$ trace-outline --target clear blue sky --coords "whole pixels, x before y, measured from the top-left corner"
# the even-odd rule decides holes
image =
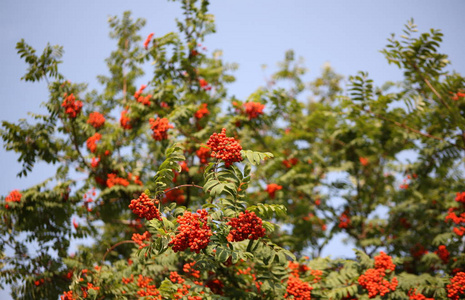
[[[260,65],[266,64],[272,69],[284,56],[285,50],[294,49],[297,55],[303,57],[309,70],[308,80],[318,75],[323,64],[328,61],[336,71],[345,76],[353,75],[358,71],[367,71],[379,86],[386,80],[401,80],[401,73],[394,65],[388,65],[380,51],[385,45],[391,33],[400,34],[407,20],[414,18],[420,32],[432,28],[441,29],[445,36],[441,50],[449,55],[452,62],[451,68],[462,74],[465,74],[465,17],[465,0],[436,1],[429,0],[389,1],[356,0],[352,1],[318,0],[299,0],[289,1],[267,0],[211,1],[210,12],[215,15],[217,33],[208,37],[204,44],[210,50],[222,49],[225,61],[239,63],[239,69],[235,74],[238,80],[230,86],[230,94],[244,99],[259,86],[264,85],[264,74]],[[2,0],[0,4],[0,34],[2,38],[0,45],[0,97],[1,101],[0,120],[15,121],[26,116],[28,111],[39,112],[40,104],[47,99],[46,83],[27,83],[19,81],[25,70],[25,65],[16,53],[15,45],[22,37],[40,53],[47,42],[64,46],[65,53],[60,71],[72,82],[88,82],[90,88],[99,88],[95,79],[97,75],[106,73],[104,60],[114,47],[114,42],[108,36],[107,17],[115,15],[121,16],[123,11],[131,9],[134,17],[146,18],[148,24],[141,32],[143,36],[153,32],[158,36],[176,30],[174,18],[180,15],[179,4],[162,0],[123,1],[85,0],[76,1],[50,0]],[[13,189],[24,189],[49,176],[54,169],[39,164],[27,179],[16,178],[21,166],[16,161],[17,155],[5,151],[2,144],[0,159],[3,171],[0,176],[0,195],[6,195]],[[328,247],[325,254],[335,256],[343,254],[351,247]],[[11,299],[0,290],[0,299]]]

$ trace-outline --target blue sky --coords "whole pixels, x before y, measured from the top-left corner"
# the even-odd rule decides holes
[[[329,62],[337,72],[347,77],[359,71],[368,71],[377,86],[388,80],[401,80],[401,73],[394,65],[388,65],[380,51],[385,45],[391,33],[401,34],[404,24],[413,17],[421,33],[432,28],[441,29],[445,36],[441,51],[448,54],[452,63],[451,68],[460,73],[465,74],[465,17],[465,1],[458,0],[438,1],[426,0],[388,1],[357,0],[353,1],[317,0],[298,0],[288,1],[266,0],[211,1],[210,12],[215,15],[218,33],[208,36],[204,44],[209,50],[222,49],[225,61],[239,63],[239,69],[235,73],[237,81],[229,86],[230,94],[243,100],[258,87],[264,85],[264,74],[260,65],[265,64],[269,66],[268,75],[283,57],[286,50],[293,49],[297,56],[302,56],[309,71],[306,78],[310,80],[318,75],[323,64]],[[105,59],[114,47],[114,42],[108,36],[109,28],[107,24],[108,16],[121,15],[124,10],[131,10],[134,17],[146,18],[147,23],[141,34],[145,36],[152,32],[157,36],[176,30],[174,18],[181,17],[180,4],[161,0],[125,1],[121,0],[105,1],[82,0],[78,1],[37,0],[5,0],[0,2],[0,32],[2,39],[0,46],[0,63],[2,71],[0,75],[0,119],[12,122],[25,117],[28,111],[36,112],[41,111],[40,104],[47,99],[46,83],[26,83],[19,80],[25,72],[25,65],[16,53],[15,46],[22,37],[40,53],[47,43],[62,45],[65,51],[61,71],[71,82],[88,82],[90,88],[99,88],[95,79],[97,75],[106,73]],[[0,195],[6,195],[15,188],[24,189],[46,178],[53,169],[39,164],[29,177],[20,179],[15,176],[20,170],[15,153],[6,153],[1,142],[0,159],[3,168],[0,178]],[[334,256],[342,255],[352,247],[341,247],[336,243],[334,247],[329,247],[325,254]],[[0,290],[0,299],[8,299]]]

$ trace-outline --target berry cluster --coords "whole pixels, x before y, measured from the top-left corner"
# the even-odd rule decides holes
[[[155,33],[150,33],[147,37],[144,43],[144,47],[147,51],[148,50],[148,46],[154,34]]]
[[[240,152],[242,150],[242,146],[232,137],[226,137],[226,130],[227,129],[223,128],[220,134],[214,133],[211,135],[206,145],[212,149],[211,157],[218,159],[222,159],[225,163],[225,166],[228,167],[234,162],[239,162],[243,159]]]
[[[458,202],[465,204],[465,192],[457,192],[456,196],[455,201]]]
[[[243,269],[239,269],[237,272],[238,275],[247,275],[251,276],[252,281],[255,285],[256,288],[259,293],[260,291],[260,289],[263,283],[263,282],[257,280],[256,274],[252,273],[252,271],[251,267],[250,267]]]
[[[142,235],[135,233],[133,234],[132,239],[135,243],[139,245],[139,249],[149,246],[149,243],[146,242],[150,242],[151,234],[147,231],[145,231]]]
[[[232,227],[228,236],[228,240],[237,242],[242,241],[246,239],[253,240],[257,240],[265,235],[265,229],[262,225],[262,220],[252,212],[246,210],[245,212],[241,212],[237,218],[233,218],[226,224]]]
[[[392,280],[392,282],[390,282],[384,278],[385,274],[385,270],[381,269],[369,269],[359,277],[358,281],[361,286],[368,290],[369,298],[372,298],[379,294],[379,295],[383,296],[388,293],[392,290],[393,292],[396,288],[398,283],[396,276]]]
[[[91,161],[91,167],[93,168],[97,168],[100,161],[100,157],[97,158],[93,157]]]
[[[208,159],[211,155],[210,154],[210,148],[204,144],[203,143],[197,151],[196,150],[196,155],[199,157],[200,161],[201,164],[205,164],[208,163]]]
[[[382,251],[380,251],[380,254],[374,258],[375,260],[375,268],[378,269],[382,269],[394,271],[396,266],[395,265],[392,261],[392,258],[388,255]]]
[[[132,126],[130,122],[130,118],[127,116],[128,112],[128,110],[127,108],[121,112],[120,123],[120,124],[122,127],[122,128],[127,130],[132,129]]]
[[[202,249],[206,248],[210,241],[210,237],[213,233],[207,223],[208,212],[205,210],[197,210],[197,213],[193,213],[186,211],[183,215],[176,218],[179,225],[178,229],[179,233],[171,240],[169,244],[174,252],[183,251],[189,248],[193,252],[199,253]]]
[[[434,253],[438,255],[441,260],[446,264],[447,264],[449,260],[450,254],[445,245],[440,245],[436,251]]]
[[[270,183],[272,184],[267,185],[266,191],[268,192],[270,198],[272,199],[276,198],[275,197],[276,190],[277,191],[282,189],[282,186],[279,185],[274,183]]]
[[[302,265],[297,262],[293,262],[291,260],[288,264],[288,267],[290,270],[291,275],[297,278],[301,277],[299,273],[306,273],[306,272],[311,269],[307,266],[302,264]]]
[[[296,158],[292,158],[288,159],[284,159],[282,163],[288,168],[290,168],[298,163],[298,159]]]
[[[90,112],[89,118],[87,121],[88,124],[92,124],[90,125],[97,129],[102,126],[103,126],[105,122],[105,118],[104,117],[101,113],[97,112],[92,112],[91,114]]]
[[[386,275],[386,270],[394,271],[395,267],[390,256],[386,255],[384,252],[380,252],[380,255],[375,257],[375,269],[370,269],[366,270],[364,274],[359,277],[358,281],[361,286],[368,290],[369,298],[372,298],[379,294],[379,295],[383,296],[391,291],[395,290],[398,284],[398,281],[396,277],[393,278],[391,282],[390,282],[384,278]]]
[[[351,222],[350,218],[347,213],[348,212],[343,212],[339,217],[339,222],[338,227],[341,228],[347,228],[349,227]]]
[[[137,284],[140,289],[137,293],[139,297],[143,297],[152,296],[152,297],[146,299],[161,300],[162,300],[162,298],[159,291],[158,290],[155,285],[151,285],[152,279],[148,277],[140,275],[139,276]]]
[[[96,144],[101,138],[102,137],[100,133],[95,133],[94,135],[88,138],[86,142],[87,146],[87,147],[91,153],[95,153],[96,149],[97,149],[97,145]]]
[[[108,176],[106,182],[107,187],[110,188],[116,185],[120,185],[125,186],[125,187],[129,185],[129,181],[123,178],[117,177],[117,175],[115,174],[108,174]]]
[[[77,114],[79,114],[81,110],[83,105],[81,101],[76,101],[75,98],[74,94],[67,95],[65,92],[64,96],[65,98],[61,106],[65,108],[65,113],[71,118],[76,118]]]
[[[183,204],[184,203],[186,198],[184,195],[184,191],[180,189],[172,189],[171,191],[165,192],[163,200],[162,199],[163,204],[175,202],[179,205]]]
[[[135,182],[133,183],[141,186],[143,186],[143,185],[142,181],[141,181],[139,176],[135,175],[131,174],[133,173],[128,172],[128,178],[129,180]]]
[[[43,278],[35,281],[34,280],[34,285],[37,286],[38,286],[42,285],[45,281]]]
[[[450,280],[451,282],[452,283],[447,285],[448,297],[453,300],[465,299],[465,272],[459,272]]]
[[[205,90],[207,90],[205,91],[211,90],[212,87],[211,87],[205,79],[202,78],[198,80],[199,82],[200,87]]]
[[[189,172],[189,168],[187,162],[185,161],[180,162],[179,164],[181,167],[181,172],[187,172],[187,173]]]
[[[185,282],[185,281],[178,273],[174,271],[175,272],[170,272],[170,278],[171,282],[175,283],[179,283],[181,284]]]
[[[137,101],[142,104],[148,106],[151,104],[150,100],[152,96],[152,95],[149,94],[146,96],[145,97],[141,95],[143,91],[146,87],[146,85],[142,85],[138,91],[136,92],[135,92],[134,96]]]
[[[61,297],[60,296],[61,300],[74,300],[78,298],[75,298],[72,291],[67,291],[69,292],[64,292],[64,293]]]
[[[364,166],[367,166],[369,163],[368,159],[364,157],[359,157],[359,159],[360,163]]]
[[[131,276],[127,278],[123,277],[122,280],[123,284],[128,284],[133,282],[134,280],[134,276],[132,273]]]
[[[286,293],[283,297],[287,299],[304,300],[310,300],[311,298],[311,291],[313,288],[308,283],[301,280],[297,277],[296,277],[291,274],[289,277],[287,286]]]
[[[83,294],[83,298],[87,298],[88,294],[88,290],[92,289],[93,290],[99,291],[100,289],[100,287],[95,287],[92,283],[88,282],[87,285],[87,287],[81,287],[82,292]]]
[[[461,92],[454,93],[450,92],[453,94],[452,100],[457,101],[461,98],[465,98],[465,93]]]
[[[161,216],[159,211],[157,207],[154,205],[158,205],[158,200],[151,199],[144,193],[143,193],[137,198],[139,199],[135,199],[131,200],[131,204],[129,206],[130,209],[137,215],[141,218],[145,218],[148,220],[156,219],[161,220]]]
[[[206,103],[202,103],[200,107],[195,113],[194,115],[196,119],[200,119],[204,117],[205,115],[209,114],[209,109],[208,111],[207,105]]]
[[[219,295],[223,295],[224,294],[223,292],[224,284],[221,280],[217,279],[211,279],[206,282],[205,286],[209,288],[215,294]]]
[[[195,278],[200,278],[200,271],[195,269],[194,268],[195,262],[190,262],[192,263],[188,263],[184,264],[183,268],[183,272]]]
[[[409,291],[408,295],[410,300],[434,300],[434,298],[428,298],[422,294],[421,293],[417,293],[416,289],[412,289],[414,290]]]
[[[249,118],[249,120],[256,118],[261,114],[263,114],[263,110],[265,107],[265,105],[258,102],[246,102],[248,103],[244,103],[245,111]]]
[[[167,139],[168,137],[167,131],[171,128],[174,128],[174,126],[170,124],[169,125],[169,120],[166,118],[161,118],[157,117],[157,119],[150,118],[149,121],[151,128],[153,132],[152,135],[153,139],[157,140],[158,141]]]
[[[459,213],[461,214],[456,214],[455,211],[458,208],[450,208],[448,212],[448,214],[445,219],[445,221],[450,220],[457,225],[462,224],[460,225],[465,225],[465,212]],[[458,226],[453,228],[454,233],[458,235],[459,236],[463,236],[465,233],[465,226]]]
[[[14,189],[16,190],[11,191],[9,195],[5,197],[5,201],[8,203],[9,202],[20,202],[22,195],[19,191],[20,190]],[[9,205],[7,203],[5,206],[6,209],[9,209]]]

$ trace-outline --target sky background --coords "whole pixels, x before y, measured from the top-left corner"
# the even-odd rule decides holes
[[[217,0],[211,2],[210,11],[215,17],[217,33],[206,37],[204,44],[210,54],[213,50],[220,49],[226,62],[238,63],[239,69],[235,72],[236,82],[229,85],[229,94],[243,100],[260,86],[265,85],[264,77],[274,71],[277,62],[283,60],[286,50],[293,49],[298,57],[302,56],[309,71],[305,78],[311,80],[319,75],[322,65],[329,62],[336,72],[346,77],[361,71],[367,71],[378,87],[388,80],[402,80],[402,73],[395,65],[389,65],[380,51],[386,45],[391,33],[400,35],[407,21],[413,17],[421,33],[433,28],[441,29],[444,34],[444,40],[440,50],[448,55],[452,63],[450,69],[465,74],[465,17],[465,0],[434,1],[430,0],[388,1],[356,0],[352,1],[304,0],[281,1],[275,0]],[[134,17],[146,18],[147,23],[140,33],[144,37],[153,31],[156,37],[177,30],[174,18],[181,17],[180,4],[164,0],[111,1],[99,0],[61,1],[55,0],[1,0],[0,5],[0,67],[0,99],[1,103],[0,120],[14,122],[27,116],[27,112],[44,112],[40,104],[47,100],[47,88],[45,82],[29,83],[20,81],[26,70],[26,65],[16,53],[15,44],[22,39],[35,48],[39,55],[47,43],[63,46],[65,51],[60,72],[73,82],[87,82],[90,89],[100,89],[95,76],[107,73],[104,60],[115,47],[115,42],[109,38],[108,16],[121,16],[124,11],[131,10]],[[15,177],[20,170],[16,154],[6,152],[1,141],[0,158],[2,169],[0,176],[0,195],[6,196],[12,189],[25,189],[49,177],[54,168],[39,163],[26,179]],[[334,257],[347,255],[351,250],[351,245],[345,246],[336,240],[322,254]],[[5,291],[0,291],[0,300],[12,299]],[[261,67],[265,63],[269,69],[264,73]]]

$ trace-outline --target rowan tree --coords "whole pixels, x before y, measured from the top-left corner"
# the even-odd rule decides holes
[[[1,134],[6,150],[18,153],[22,169],[18,176],[27,176],[38,161],[58,165],[56,174],[29,189],[19,191],[12,186],[10,194],[2,197],[0,233],[1,284],[11,284],[14,299],[251,299],[462,299],[465,295],[465,188],[463,170],[465,143],[465,85],[463,76],[449,70],[447,55],[438,52],[443,35],[438,29],[419,34],[413,21],[408,22],[401,37],[391,36],[383,52],[388,62],[403,70],[404,80],[376,85],[365,71],[350,77],[347,90],[340,85],[343,77],[326,65],[320,77],[310,83],[303,80],[306,69],[290,50],[275,73],[245,100],[229,96],[226,85],[234,80],[234,66],[223,61],[220,52],[209,53],[200,46],[206,36],[214,32],[213,16],[208,13],[208,0],[180,0],[185,20],[177,20],[178,31],[161,36],[139,36],[145,21],[132,18],[129,12],[108,21],[116,47],[107,60],[109,76],[97,76],[103,91],[90,90],[60,73],[61,46],[47,46],[41,55],[23,40],[17,43],[18,54],[29,64],[24,81],[47,81],[49,89],[45,115],[33,114],[34,121],[2,122]],[[321,257],[322,249],[340,232],[345,233],[357,248],[345,258]],[[75,255],[69,253],[71,239],[90,237],[95,243],[80,246]],[[141,80],[145,66],[153,68],[150,81]],[[406,163],[399,157],[408,151],[416,155]]]

